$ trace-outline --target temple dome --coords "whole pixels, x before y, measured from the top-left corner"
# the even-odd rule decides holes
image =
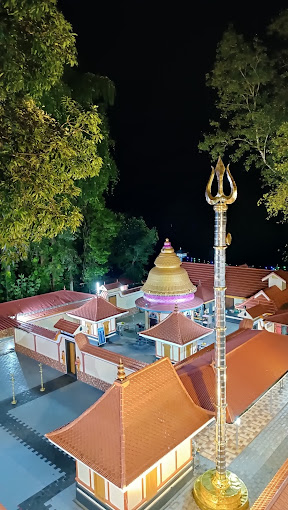
[[[181,261],[174,251],[168,238],[166,240],[160,254],[155,261],[155,267],[150,270],[148,277],[142,289],[145,294],[159,296],[175,296],[192,294],[196,291],[196,287],[191,282],[185,269],[181,267]]]

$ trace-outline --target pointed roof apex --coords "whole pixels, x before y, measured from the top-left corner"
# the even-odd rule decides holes
[[[118,366],[117,377],[117,381],[123,382],[126,378],[126,375],[124,366],[121,358],[120,358]]]

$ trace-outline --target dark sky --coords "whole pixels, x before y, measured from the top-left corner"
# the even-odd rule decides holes
[[[211,92],[205,87],[205,75],[212,68],[217,44],[229,23],[233,23],[236,29],[248,35],[261,34],[271,18],[288,5],[286,1],[273,1],[264,6],[264,2],[231,2],[225,7],[226,2],[205,1],[199,2],[128,1],[62,0],[58,4],[78,35],[77,44],[80,69],[107,76],[115,82],[117,92],[116,103],[110,112],[111,133],[116,143],[116,160],[120,174],[120,181],[109,204],[113,209],[137,216],[143,216],[148,225],[157,227],[161,243],[169,235],[174,247],[188,250],[191,256],[207,260],[213,256],[213,208],[206,203],[204,195],[211,164],[208,154],[199,154],[197,146],[203,132],[208,131],[208,121],[213,112]],[[266,221],[265,207],[257,207],[257,201],[262,192],[258,174],[255,170],[248,173],[239,164],[230,166],[238,187],[238,200],[229,209],[229,230],[232,234],[232,244],[227,253],[227,262],[235,264],[246,263],[257,266],[270,266],[281,262],[281,252],[287,238],[287,227],[274,221]]]

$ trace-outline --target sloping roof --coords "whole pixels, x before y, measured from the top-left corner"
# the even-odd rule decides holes
[[[178,311],[175,311],[170,314],[162,321],[149,329],[146,330],[139,333],[141,336],[164,340],[179,345],[184,345],[205,335],[207,335],[213,332],[213,330],[198,324]]]
[[[80,325],[81,324],[77,323],[60,318],[54,325],[54,329],[55,328],[73,335]]]
[[[247,298],[255,294],[262,289],[267,288],[268,284],[267,280],[263,283],[262,279],[269,274],[271,270],[252,268],[245,266],[226,266],[226,295],[231,296]],[[183,262],[182,266],[187,272],[191,281],[196,285],[197,285],[200,279],[202,285],[206,285],[208,279],[211,283],[211,278],[213,278],[214,268],[213,264],[196,263],[188,262]],[[287,281],[288,277],[288,272],[281,270],[275,272]],[[285,278],[284,278],[283,273],[285,274]]]
[[[261,494],[252,507],[251,510],[286,510],[288,507],[288,461],[287,459]]]
[[[57,332],[27,322],[26,323],[12,319],[8,317],[0,317],[0,331],[10,328],[15,328],[20,329],[27,332],[42,336],[46,338],[52,339],[54,340],[56,336]]]
[[[203,300],[204,303],[214,300],[214,281],[213,277],[205,281],[205,285],[202,285],[202,282],[200,281],[196,291],[195,296],[196,296]]]
[[[35,314],[41,312],[55,310],[64,305],[72,303],[84,302],[88,299],[90,299],[95,295],[65,290],[57,291],[16,300],[3,303],[0,303],[0,316],[13,317],[22,314]]]
[[[287,372],[288,346],[287,338],[283,335],[262,331],[253,330],[254,334],[249,335],[249,330],[240,330],[237,335],[232,336],[230,340],[245,340],[230,350],[231,344],[227,344],[227,421],[232,422],[248,408]],[[177,373],[190,395],[196,403],[209,410],[213,410],[215,401],[215,380],[213,364],[214,348],[210,352],[210,358],[201,360],[200,351],[195,360],[193,355],[186,359],[185,363],[176,364]]]
[[[114,305],[100,296],[95,296],[82,306],[73,311],[73,310],[67,314],[69,315],[85,319],[90,321],[95,322],[111,317],[128,313],[127,311]]]
[[[112,290],[120,288],[122,285],[123,284],[118,281],[108,284],[104,284],[104,288],[105,287],[107,291],[110,290]]]
[[[38,326],[34,324],[28,322],[24,323],[24,322],[17,321],[17,329],[20,329],[27,332],[47,338],[53,340],[56,338],[57,332],[43,327]]]
[[[257,318],[261,317],[266,316],[274,312],[273,308],[271,306],[263,304],[258,304],[256,305],[251,307],[246,310],[246,311],[251,317],[254,321]]]
[[[266,321],[285,325],[288,325],[288,311],[282,311],[282,312],[275,314],[265,318]]]
[[[10,328],[17,327],[19,322],[14,319],[9,318],[0,316],[0,331],[2,331]]]
[[[265,294],[274,302],[277,310],[278,310],[286,306],[287,304],[286,309],[288,306],[288,289],[282,290],[281,290],[275,285],[265,290]]]
[[[273,287],[267,288],[259,293],[257,293],[243,302],[236,306],[236,308],[241,309],[246,308],[251,317],[254,318],[268,314],[274,314],[279,311],[288,307],[288,289],[283,290],[279,289],[275,284]]]
[[[121,383],[116,381],[106,393],[93,405],[78,418],[69,424],[46,435],[52,442],[85,464],[120,488],[124,488],[179,444],[194,433],[211,419],[211,414],[195,405],[184,388],[168,358],[164,358],[132,374]]]
[[[75,341],[82,352],[85,352],[94,356],[111,362],[118,365],[120,357],[125,367],[135,371],[147,366],[147,363],[129,357],[123,356],[118,353],[113,352],[108,350],[103,347],[100,347],[90,344],[86,335],[82,333],[78,333],[75,337]]]

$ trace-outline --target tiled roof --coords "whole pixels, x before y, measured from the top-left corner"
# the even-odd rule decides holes
[[[123,285],[118,281],[108,284],[104,284],[104,288],[105,287],[107,291],[110,290],[117,289],[121,287]]]
[[[281,290],[275,285],[265,290],[265,294],[274,302],[277,310],[281,309],[283,306],[288,305],[288,289],[282,290]]]
[[[168,358],[164,358],[130,375],[121,383],[116,381],[101,398],[78,418],[69,424],[46,435],[52,442],[85,464],[120,488],[124,488],[179,444],[194,433],[211,419],[211,414],[196,406],[187,393],[179,379]]]
[[[261,317],[266,316],[274,312],[273,306],[269,306],[269,304],[258,304],[256,305],[251,307],[247,309],[247,312],[251,317],[254,321],[257,318]]]
[[[14,319],[9,318],[0,316],[0,331],[2,331],[11,328],[16,327],[18,326],[18,322]]]
[[[81,307],[85,301],[82,301],[78,303],[73,303],[61,306],[41,312],[36,313],[22,318],[21,316],[19,317],[22,321],[26,320],[30,321],[34,321],[38,320],[42,318],[58,315],[66,313],[76,309],[77,307]]]
[[[54,325],[54,328],[58,329],[65,332],[69,333],[73,335],[80,325],[81,324],[77,323],[60,318]]]
[[[280,290],[275,284],[273,287],[267,288],[260,293],[256,293],[255,296],[250,297],[245,301],[236,306],[236,308],[241,309],[246,308],[251,317],[254,318],[262,316],[266,314],[274,314],[283,308],[287,308],[288,304],[288,289]]]
[[[121,356],[114,352],[106,350],[104,347],[100,347],[90,344],[86,335],[82,333],[78,333],[75,337],[75,341],[81,351],[92,355],[110,362],[117,364],[119,363],[119,358],[120,356],[125,367],[135,371],[147,366],[147,363],[131,358],[125,356]]]
[[[284,325],[288,325],[288,311],[282,311],[282,312],[275,314],[265,318],[266,321],[280,324]]]
[[[280,378],[287,372],[288,344],[286,336],[264,331],[250,330],[241,330],[231,335],[227,345],[227,421],[232,422],[248,408]],[[196,403],[209,410],[213,411],[215,400],[215,380],[213,362],[215,354],[213,348],[203,353],[201,358],[201,350],[198,354],[199,356],[192,355],[183,362],[176,365],[177,372],[190,395]]]
[[[165,340],[172,343],[180,345],[184,345],[205,335],[207,335],[213,332],[213,330],[202,326],[185,316],[179,311],[174,311],[167,316],[164,320],[147,330],[141,332],[140,335],[145,337],[146,336],[152,338]]]
[[[214,300],[214,290],[213,285],[214,287],[214,281],[213,277],[211,278],[206,280],[205,285],[202,285],[201,280],[197,288],[197,292],[196,290],[195,296],[196,296],[203,300],[204,303]]]
[[[83,302],[88,299],[90,299],[95,295],[65,290],[59,290],[61,291],[52,292],[3,303],[0,303],[0,316],[13,317],[19,314],[34,314],[48,310],[55,309],[66,304],[71,303]]]
[[[82,306],[74,311],[72,311],[67,315],[83,318],[95,322],[111,317],[128,313],[127,311],[114,305],[106,300],[100,296],[95,296]]]
[[[250,510],[286,510],[288,507],[288,459],[285,462],[270,482],[256,501]]]
[[[43,327],[38,326],[34,324],[28,322],[24,323],[24,322],[17,321],[17,328],[27,332],[47,338],[54,340],[56,338],[57,332]]]
[[[122,295],[134,294],[132,293],[136,292],[140,291],[142,287],[141,286],[137,286],[139,287],[136,287],[122,291]]]
[[[226,295],[231,296],[247,298],[255,294],[262,289],[267,288],[268,284],[268,281],[263,282],[262,279],[272,272],[269,270],[252,268],[245,266],[226,266]],[[187,272],[191,281],[197,286],[200,279],[201,284],[205,286],[207,281],[211,282],[211,278],[213,278],[214,268],[213,264],[196,263],[188,262],[183,262],[182,266]],[[288,281],[288,272],[281,270],[275,272]],[[284,272],[285,278],[283,275]]]

